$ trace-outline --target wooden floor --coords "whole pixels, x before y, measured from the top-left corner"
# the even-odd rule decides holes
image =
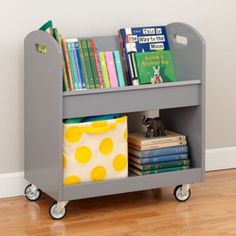
[[[48,214],[48,209],[53,200],[45,195],[36,203],[27,201],[23,196],[3,199],[0,199],[0,236],[50,235],[57,236],[71,235],[88,236],[155,236],[164,235],[179,236],[189,236],[236,235],[236,170],[227,170],[207,173],[205,183],[192,185],[192,197],[186,203],[180,203],[175,200],[172,193],[173,188],[164,188],[150,191],[146,191],[82,200],[69,202],[67,215],[63,220],[57,221],[51,219]]]

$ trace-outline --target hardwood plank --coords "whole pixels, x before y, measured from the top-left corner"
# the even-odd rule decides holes
[[[73,201],[68,204],[68,211],[66,216],[63,220],[59,221],[52,220],[48,214],[48,209],[53,200],[44,194],[38,202],[29,202],[23,196],[10,198],[0,199],[0,235],[23,236],[34,235],[38,236],[51,235],[59,236],[70,235],[91,236],[95,235],[108,236],[141,236],[145,235],[152,236],[162,235],[169,236],[177,235],[186,236],[205,235],[209,236],[222,235],[236,235],[236,226],[235,222],[236,216],[236,193],[235,189],[236,181],[236,169],[221,171],[206,173],[206,182],[192,185],[192,196],[189,201],[182,203],[177,202],[172,195],[173,188],[166,188],[125,194]]]

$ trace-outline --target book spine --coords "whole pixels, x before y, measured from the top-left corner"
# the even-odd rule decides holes
[[[71,45],[70,40],[65,41],[67,42],[68,53],[69,57],[70,66],[72,74],[72,77],[75,91],[76,89],[77,91],[79,87],[78,86],[77,80],[76,67],[73,54]]]
[[[100,60],[102,73],[103,77],[104,87],[106,88],[110,88],[110,85],[108,73],[106,64],[105,53],[103,52],[99,52],[99,56]]]
[[[79,66],[78,60],[77,57],[76,50],[74,42],[74,40],[70,40],[72,41],[70,43],[73,55],[74,62],[76,75],[78,87],[78,89],[82,89],[82,82],[80,77]]]
[[[155,144],[143,146],[136,145],[132,144],[129,144],[130,147],[133,147],[137,149],[142,151],[143,150],[155,149],[168,147],[172,147],[176,146],[185,145],[187,144],[187,141],[184,140],[184,141],[167,142],[165,143]]]
[[[95,41],[96,40],[92,39],[92,46],[95,60],[96,68],[98,76],[98,77],[100,88],[101,88],[105,87],[103,85],[102,75],[99,61],[97,48],[96,45]]]
[[[100,82],[99,84],[98,74],[96,66],[95,58],[94,53],[92,46],[92,41],[93,40],[90,39],[86,40],[89,56],[92,72],[95,86],[95,88],[100,88]]]
[[[158,163],[170,161],[175,161],[184,160],[188,159],[188,154],[186,153],[181,153],[183,154],[178,154],[162,156],[150,157],[138,158],[129,154],[129,159],[133,161],[143,165],[144,164]]]
[[[120,47],[121,56],[124,69],[125,75],[125,85],[131,85],[129,78],[129,75],[127,62],[125,52],[125,48],[124,43],[122,39],[122,31],[123,29],[119,30],[118,31],[118,39]]]
[[[93,76],[91,65],[90,61],[89,54],[87,46],[87,44],[86,40],[81,40],[81,42],[84,58],[85,63],[88,77],[90,88],[95,88],[95,86]]]
[[[165,168],[154,170],[143,171],[143,175],[155,174],[158,173],[169,172],[173,171],[184,170],[189,169],[189,166],[181,166],[177,167]]]
[[[74,44],[76,56],[76,59],[78,71],[81,82],[81,86],[84,90],[86,87],[86,85],[84,76],[82,68],[81,56],[80,53],[78,41],[79,40],[75,39]]]
[[[55,37],[62,52],[63,57],[62,62],[63,78],[64,91],[69,91],[69,85],[67,76],[66,72],[65,61],[65,56],[62,49],[62,43],[61,36],[60,32],[58,28],[55,28],[54,31]]]
[[[140,165],[134,162],[130,161],[129,164],[132,165],[141,170],[145,170],[144,171],[157,169],[168,168],[182,166],[189,166],[190,164],[190,160],[188,159],[186,160],[170,161],[165,162],[155,163]]]
[[[125,86],[125,82],[124,77],[122,66],[120,54],[118,50],[116,50],[113,52],[115,64],[117,76],[118,77],[119,85],[120,87],[124,87]]]
[[[78,40],[79,51],[80,53],[80,57],[82,68],[83,75],[85,83],[87,89],[90,89],[91,88],[90,85],[87,71],[85,62],[83,50],[82,49],[82,45],[80,40]]]
[[[116,72],[114,61],[113,55],[112,51],[107,51],[106,53],[105,51],[105,56],[107,68],[110,81],[110,86],[113,87],[118,87],[118,84]]]
[[[64,54],[65,63],[67,71],[67,73],[69,84],[70,90],[73,91],[75,90],[74,87],[72,76],[72,72],[71,71],[69,57],[68,53],[67,44],[65,39],[62,39],[62,46]]]

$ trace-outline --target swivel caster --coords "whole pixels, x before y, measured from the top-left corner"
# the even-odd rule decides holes
[[[191,190],[190,189],[191,185],[189,184],[185,184],[187,185],[178,185],[174,190],[174,195],[177,200],[181,202],[185,202],[186,201],[190,198],[191,194]]]
[[[41,190],[36,187],[35,185],[32,184],[28,185],[25,189],[25,197],[30,201],[35,201],[39,199],[41,195]]]
[[[53,219],[58,220],[63,219],[66,214],[67,210],[65,204],[66,206],[67,202],[60,202],[62,203],[58,202],[58,203],[56,202],[54,203],[53,203],[49,209],[49,214]]]

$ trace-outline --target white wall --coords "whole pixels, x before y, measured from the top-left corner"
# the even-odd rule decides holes
[[[34,1],[24,0],[19,1],[15,0],[1,1],[0,27],[1,31],[0,44],[0,63],[1,73],[0,86],[1,90],[0,103],[1,108],[0,125],[0,146],[1,150],[0,159],[0,173],[22,171],[23,167],[23,71],[23,41],[26,34],[37,28],[48,19],[52,19],[55,25],[60,28],[64,37],[103,35],[110,35],[115,34],[118,28],[126,26],[161,25],[176,21],[185,22],[190,24],[200,31],[205,38],[207,43],[207,126],[207,147],[223,147],[236,145],[236,127],[233,123],[236,119],[235,93],[236,83],[236,75],[235,71],[236,63],[236,1],[232,0],[221,1],[217,0],[175,0],[122,1],[102,0],[97,1],[73,0],[49,0]]]

